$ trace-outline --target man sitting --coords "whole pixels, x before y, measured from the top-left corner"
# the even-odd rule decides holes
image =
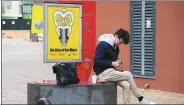
[[[94,64],[93,69],[96,74],[98,77],[97,83],[105,82],[103,83],[110,82],[116,82],[119,86],[123,88],[124,92],[123,94],[124,96],[124,104],[129,104],[130,98],[130,90],[131,90],[136,98],[138,98],[139,102],[142,104],[154,104],[154,103],[145,99],[139,91],[134,80],[132,74],[128,71],[124,71],[117,68],[121,65],[120,60],[118,60],[119,50],[119,45],[123,44],[127,45],[129,42],[129,35],[128,31],[125,30],[120,28],[113,34],[105,34],[100,36],[98,40],[99,40],[99,43],[96,48],[94,60]]]

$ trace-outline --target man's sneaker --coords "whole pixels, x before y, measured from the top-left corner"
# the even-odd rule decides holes
[[[150,101],[144,98],[143,99],[140,103],[143,104],[157,104],[155,103]]]

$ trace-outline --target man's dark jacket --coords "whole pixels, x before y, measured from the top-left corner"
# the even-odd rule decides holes
[[[119,48],[118,46],[114,47],[108,43],[104,41],[101,41],[97,46],[95,52],[94,62],[93,69],[96,74],[97,75],[101,74],[103,71],[109,68],[115,68],[112,66],[112,62],[117,60],[118,58],[119,52]]]

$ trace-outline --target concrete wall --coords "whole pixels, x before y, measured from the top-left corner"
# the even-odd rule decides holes
[[[51,81],[46,81],[46,83],[28,83],[27,86],[27,104],[37,104],[39,99],[44,98],[46,98],[52,104],[77,104],[75,103],[82,104],[117,104],[117,88],[116,84],[88,84],[84,85],[80,84],[74,85],[76,84],[64,86],[58,86],[54,84],[53,85]],[[51,83],[48,83],[49,82]]]
[[[183,83],[184,78],[183,73],[184,75],[184,70],[182,70],[184,61],[184,47],[181,45],[184,45],[184,12],[181,11],[184,10],[184,2],[164,2],[158,1],[156,4],[156,78],[155,80],[139,78],[136,78],[136,80],[138,87],[144,87],[144,84],[149,83],[153,89],[163,90],[166,91],[184,93],[184,81]],[[96,17],[96,40],[101,34],[106,33],[114,33],[115,30],[121,27],[126,29],[130,32],[130,2],[97,2],[96,7],[97,12]],[[120,58],[123,59],[124,67],[125,69],[129,70],[130,66],[130,49],[129,45],[127,46],[122,45],[121,49]],[[98,42],[97,40],[96,45]]]
[[[184,80],[183,82],[184,78],[184,75],[183,77],[184,72],[183,67],[184,69],[184,54],[183,56],[184,52],[184,45],[183,47],[184,43],[184,13],[182,12],[184,9],[184,4],[183,1],[181,5],[180,3],[180,8],[181,18],[180,23],[181,21],[180,26],[180,37],[181,35],[180,39],[181,43],[180,49],[181,47],[180,51],[181,49],[180,55],[181,53],[180,60],[180,66],[181,64],[180,68],[181,66],[180,70],[179,74],[180,72],[180,78],[181,76],[180,81],[180,89],[183,94],[184,92]]]

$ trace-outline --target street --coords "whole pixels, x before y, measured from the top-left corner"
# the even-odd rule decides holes
[[[2,103],[5,104],[26,104],[27,102],[27,82],[38,80],[51,79],[55,79],[55,75],[52,72],[52,68],[51,68],[53,64],[44,64],[43,61],[43,48],[42,43],[37,43],[16,39],[10,40],[12,39],[2,39]]]

